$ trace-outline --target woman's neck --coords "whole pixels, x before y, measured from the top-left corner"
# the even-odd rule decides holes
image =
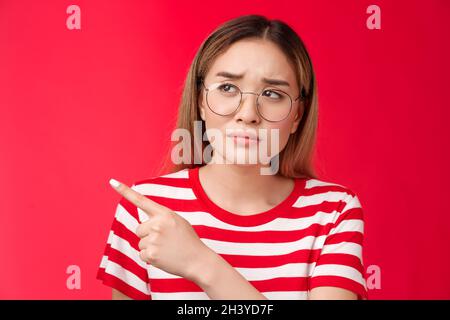
[[[226,207],[234,206],[238,210],[260,212],[276,205],[285,199],[292,191],[294,187],[294,180],[278,175],[262,175],[260,172],[261,165],[212,164],[208,164],[199,169],[199,178],[204,190],[213,201]]]

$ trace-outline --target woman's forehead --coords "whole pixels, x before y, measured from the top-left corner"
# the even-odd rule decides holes
[[[295,72],[290,62],[286,56],[277,45],[270,41],[258,40],[246,40],[238,41],[232,45],[223,53],[215,59],[208,73],[208,77],[216,79],[225,79],[225,77],[217,75],[224,72],[243,76],[242,80],[257,81],[262,81],[263,78],[278,79],[288,81],[292,86],[295,82]]]

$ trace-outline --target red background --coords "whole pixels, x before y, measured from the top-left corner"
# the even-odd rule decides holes
[[[321,178],[347,185],[358,194],[366,214],[365,266],[376,265],[381,268],[381,288],[369,290],[370,299],[450,299],[449,211],[447,205],[450,155],[448,145],[449,127],[449,2],[444,0],[414,1],[298,1],[231,0],[227,1],[0,1],[0,255],[0,299],[110,299],[111,290],[95,278],[119,196],[109,187],[108,180],[113,177],[129,184],[155,174],[168,144],[186,71],[202,40],[219,24],[238,15],[255,13],[285,20],[300,34],[310,52],[317,75],[319,90],[319,124],[317,162]],[[81,9],[81,31],[66,28],[67,7],[76,3]],[[381,30],[368,30],[366,8],[373,3],[381,7]],[[81,290],[69,290],[66,286],[68,265],[78,265],[81,269]]]

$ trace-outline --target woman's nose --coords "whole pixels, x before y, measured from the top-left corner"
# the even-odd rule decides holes
[[[258,95],[253,93],[243,93],[241,103],[236,114],[235,113],[235,118],[238,122],[240,120],[246,123],[259,123],[261,120],[259,115],[257,111],[257,99]]]

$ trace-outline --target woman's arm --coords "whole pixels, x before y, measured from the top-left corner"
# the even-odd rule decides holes
[[[267,300],[267,298],[263,295],[226,261],[214,251],[210,250],[209,254],[205,255],[203,260],[199,261],[194,272],[197,274],[192,277],[197,285],[201,287],[210,298],[214,300],[216,299],[227,300],[233,299],[240,300]],[[351,291],[336,287],[317,287],[309,292],[308,299],[313,300],[352,300],[357,299],[357,295]]]
[[[203,255],[203,259],[199,260],[192,271],[193,275],[191,277],[196,284],[203,289],[206,294],[213,300],[267,300],[267,298],[263,295],[226,261],[222,257],[209,248],[207,254]]]
[[[119,291],[113,288],[112,291],[112,300],[132,300],[132,298],[131,298]]]
[[[323,286],[325,287],[318,287],[314,288],[309,292],[308,299],[311,300],[357,300],[357,296],[354,292],[344,289],[336,287],[327,287]]]

